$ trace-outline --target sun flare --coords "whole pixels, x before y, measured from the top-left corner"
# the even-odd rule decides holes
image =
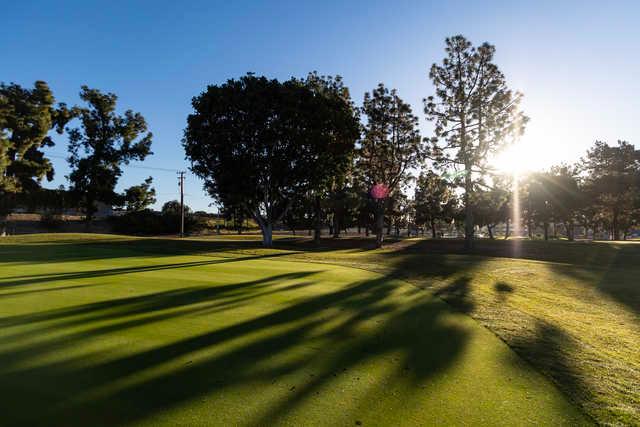
[[[525,143],[519,142],[508,147],[504,150],[496,155],[489,164],[500,172],[516,175],[521,175],[536,170],[544,169],[548,163],[545,154],[544,150],[536,150],[530,145]]]

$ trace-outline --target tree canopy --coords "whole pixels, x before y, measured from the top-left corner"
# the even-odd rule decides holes
[[[80,195],[89,222],[97,209],[95,203],[99,201],[108,204],[118,204],[122,197],[115,190],[118,180],[122,174],[122,166],[134,160],[144,160],[151,152],[152,135],[148,130],[146,121],[141,114],[128,110],[121,116],[116,111],[117,95],[103,92],[83,86],[80,97],[88,106],[78,108],[80,127],[69,130],[69,156],[71,190]]]
[[[344,163],[352,151],[355,140],[354,133],[357,123],[347,102],[338,96],[323,96],[323,92],[298,79],[281,82],[249,74],[238,79],[232,79],[219,86],[213,85],[191,101],[194,111],[188,118],[183,144],[193,172],[205,181],[205,188],[212,197],[226,206],[240,206],[255,219],[262,231],[264,246],[271,246],[273,225],[281,220],[296,199],[325,182],[336,166]]]
[[[484,174],[488,172],[487,162],[491,154],[495,154],[515,137],[523,133],[527,118],[518,108],[521,96],[508,88],[505,76],[493,62],[495,47],[487,43],[475,48],[464,36],[458,35],[445,39],[445,57],[440,64],[433,64],[429,74],[435,88],[435,95],[427,97],[424,102],[427,118],[434,123],[435,132],[431,139],[432,147],[432,157],[442,168],[451,167],[461,167],[464,171],[465,247],[471,248],[474,230],[472,195],[474,190],[474,174]]]
[[[61,103],[56,106],[54,96],[45,81],[36,81],[33,89],[24,88],[16,84],[8,84],[0,83],[0,191],[10,193],[33,190],[39,188],[39,182],[46,177],[50,181],[53,177],[53,166],[41,150],[44,147],[52,147],[54,143],[49,134],[52,129],[56,129],[57,133],[62,133],[65,125],[74,115],[74,110]]]
[[[365,93],[362,111],[367,120],[364,126],[364,134],[357,153],[356,167],[361,175],[364,183],[370,190],[375,185],[381,185],[385,187],[389,196],[393,196],[398,191],[411,179],[411,169],[419,166],[424,158],[425,153],[418,128],[418,119],[413,114],[410,106],[399,97],[395,89],[390,91],[382,83],[370,93]],[[382,245],[383,233],[384,200],[380,200],[376,212],[376,224],[377,246]]]
[[[140,211],[145,209],[156,202],[156,191],[151,185],[153,181],[153,177],[148,177],[143,183],[127,188],[124,193],[124,199],[126,210],[130,212]]]

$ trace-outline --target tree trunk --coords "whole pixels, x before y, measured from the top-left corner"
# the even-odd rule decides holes
[[[565,226],[567,238],[569,241],[573,241],[574,239],[574,227],[573,222],[569,221],[565,223]]]
[[[366,225],[365,228],[365,236],[368,237],[370,236],[370,229],[369,225]]]
[[[380,248],[383,244],[384,234],[384,205],[379,201],[376,211],[376,247]]]
[[[487,226],[487,227],[490,239],[493,240],[494,240],[493,229],[494,226],[488,225]]]
[[[360,235],[361,233],[361,227],[360,223],[358,223],[357,230],[357,234]]]
[[[262,236],[262,242],[264,247],[272,247],[272,233],[273,225],[269,222],[257,212],[255,212],[251,215],[255,218],[254,219],[259,226],[261,230]]]
[[[544,233],[544,240],[547,241],[548,241],[549,233],[548,234],[549,228],[549,223],[545,222],[543,223]]]
[[[620,233],[618,220],[619,214],[618,209],[614,208],[613,212],[612,225],[612,239],[615,240],[620,240]]]
[[[528,231],[528,235],[529,239],[533,239],[533,225],[531,220],[529,220],[527,225]]]
[[[510,232],[510,220],[511,219],[507,218],[506,223],[506,227],[504,239],[507,240],[509,238]]]
[[[400,233],[400,229],[398,225],[396,225],[395,228],[395,233],[396,237],[399,237]]]
[[[1,215],[0,218],[0,237],[4,237],[7,236],[7,231],[8,215]]]
[[[437,237],[435,222],[433,219],[431,220],[430,221],[430,226],[432,235],[432,239],[436,239]]]
[[[315,197],[315,219],[314,242],[316,243],[320,243],[321,231],[321,199],[319,195]]]
[[[335,238],[339,238],[340,229],[339,226],[339,219],[337,214],[335,213],[334,212],[333,219],[333,237]]]
[[[465,192],[464,196],[465,212],[465,241],[464,246],[465,250],[471,250],[473,247],[474,230],[472,206],[470,202],[470,198],[472,190],[471,164],[467,161],[465,164]]]
[[[272,224],[267,224],[265,223],[262,229],[263,237],[263,246],[266,247],[272,247]]]

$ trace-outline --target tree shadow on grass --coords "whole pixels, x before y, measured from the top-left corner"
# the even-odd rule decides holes
[[[119,425],[148,419],[161,412],[204,397],[258,382],[277,381],[285,376],[313,368],[314,376],[296,386],[296,392],[278,399],[264,412],[257,414],[256,423],[268,423],[284,416],[320,389],[353,367],[384,354],[402,354],[396,365],[396,374],[417,383],[443,369],[455,361],[465,345],[466,335],[461,329],[437,321],[447,310],[429,298],[412,297],[408,300],[396,296],[399,285],[386,277],[363,281],[303,298],[292,296],[288,303],[271,311],[231,322],[225,322],[202,332],[190,333],[161,345],[124,354],[74,353],[73,349],[139,328],[169,321],[173,322],[211,310],[230,310],[274,292],[285,294],[314,286],[313,271],[269,277],[255,281],[215,287],[190,288],[130,297],[25,315],[3,318],[0,339],[0,395],[6,397],[4,419],[16,424]],[[318,346],[317,351],[307,348],[310,343]],[[284,280],[296,282],[285,286],[280,285]],[[39,407],[37,414],[29,408]]]
[[[556,273],[570,278],[576,281],[582,286],[595,288],[603,294],[626,307],[640,317],[640,288],[637,284],[640,276],[640,260],[632,262],[621,253],[620,257],[629,261],[619,260],[615,255],[591,265],[577,265],[549,264],[550,269]]]
[[[269,258],[275,258],[286,255],[286,253],[274,253],[271,254],[231,257],[219,259],[185,262],[161,264],[154,264],[132,267],[124,267],[76,272],[48,273],[41,274],[0,277],[0,292],[5,289],[25,285],[35,285],[54,281],[88,279],[117,275],[165,270],[170,270],[182,268],[189,268],[217,264],[221,264]],[[0,299],[4,294],[0,293]]]
[[[442,299],[458,310],[464,313],[471,313],[473,310],[475,305],[470,294],[470,286],[471,278],[467,276],[463,276],[456,279],[449,284],[438,289],[434,293],[434,295]]]
[[[511,341],[512,348],[526,360],[538,368],[554,382],[576,405],[580,406],[586,402],[593,403],[594,399],[593,390],[585,380],[582,373],[577,369],[573,353],[577,351],[580,345],[569,335],[561,329],[552,324],[537,318],[533,329]],[[597,408],[582,408],[584,412],[592,415]]]

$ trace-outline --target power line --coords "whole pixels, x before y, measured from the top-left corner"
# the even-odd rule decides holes
[[[176,169],[165,168],[148,166],[134,165],[124,164],[123,167],[138,169],[152,170],[156,171],[169,172],[173,173],[176,172],[180,172],[180,170]],[[45,153],[46,156],[53,158],[64,159],[66,161],[67,157],[59,154],[51,153]]]

